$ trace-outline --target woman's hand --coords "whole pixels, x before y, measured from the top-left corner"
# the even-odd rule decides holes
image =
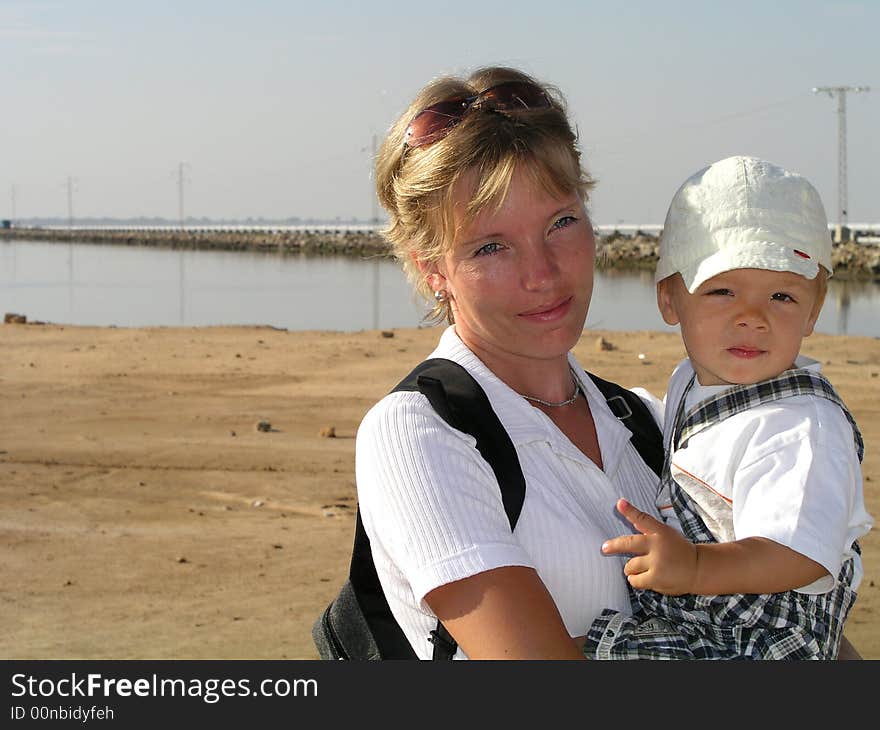
[[[640,534],[625,535],[606,541],[602,547],[602,552],[607,555],[622,554],[631,554],[635,556],[626,563],[624,572],[633,588],[653,590],[668,595],[678,595],[695,592],[699,564],[697,547],[686,539],[681,533],[639,510],[623,498],[617,501],[617,509],[633,526]]]
[[[425,601],[470,659],[584,659],[564,625],[555,603],[534,568],[510,566],[491,570],[436,588],[425,596]]]

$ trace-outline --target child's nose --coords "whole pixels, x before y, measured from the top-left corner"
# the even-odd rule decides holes
[[[766,330],[768,326],[768,321],[762,308],[757,306],[744,306],[738,313],[736,320],[737,326],[744,327],[748,327],[760,330]]]

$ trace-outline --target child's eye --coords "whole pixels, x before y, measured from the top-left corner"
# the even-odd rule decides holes
[[[476,250],[474,254],[475,257],[479,256],[483,256],[495,254],[503,248],[500,243],[494,242],[490,242],[485,244]]]
[[[797,302],[791,295],[783,292],[775,292],[771,297],[771,299],[776,301],[791,302]]]
[[[724,288],[718,288],[706,292],[706,296],[730,296],[734,293],[730,289]]]
[[[555,230],[567,227],[567,226],[571,225],[577,221],[576,217],[569,215],[567,215],[560,218],[551,226],[551,230]]]

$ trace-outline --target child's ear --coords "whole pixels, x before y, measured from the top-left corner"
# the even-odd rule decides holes
[[[824,270],[820,270],[817,275],[817,291],[813,306],[809,317],[805,325],[803,333],[803,337],[809,336],[813,333],[814,328],[822,309],[827,291],[827,275]]]
[[[677,278],[680,282],[680,274],[675,274],[658,282],[656,288],[658,308],[665,323],[671,325],[676,325],[680,322],[675,303],[673,293],[674,288],[678,285]]]

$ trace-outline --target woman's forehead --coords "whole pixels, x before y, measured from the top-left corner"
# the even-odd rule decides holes
[[[496,185],[489,196],[478,188],[482,181],[478,171],[471,170],[464,174],[454,187],[452,197],[456,228],[478,228],[514,217],[524,220],[530,218],[542,220],[559,209],[582,204],[577,191],[564,192],[550,190],[539,177],[519,165],[509,177],[508,183],[504,186]]]

